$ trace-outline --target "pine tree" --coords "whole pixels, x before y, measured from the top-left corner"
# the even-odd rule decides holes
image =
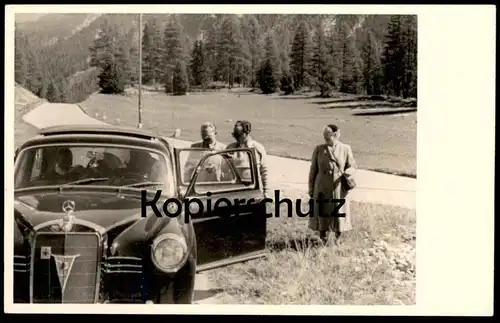
[[[282,32],[283,40],[282,45],[282,49],[280,54],[281,64],[281,73],[280,88],[284,93],[286,95],[292,94],[294,92],[293,81],[290,65],[290,46],[291,36],[287,27],[289,27],[285,25]]]
[[[189,85],[188,82],[188,75],[186,65],[184,61],[185,60],[177,60],[175,68],[173,72],[173,94],[176,95],[185,95],[188,90]]]
[[[164,63],[165,63],[164,57],[165,55],[164,40],[161,28],[156,19],[151,19],[149,22],[149,27],[151,38],[151,44],[149,61],[152,67],[152,79],[151,83],[155,84],[163,82],[165,69]]]
[[[15,81],[22,86],[26,85],[28,73],[28,65],[27,58],[25,52],[27,50],[27,46],[24,44],[25,40],[20,38],[21,36],[16,35],[15,42]]]
[[[117,70],[122,79],[122,81],[125,85],[132,84],[132,66],[130,56],[130,49],[131,47],[126,36],[126,35],[119,34],[118,36],[116,49],[114,53],[114,58]]]
[[[46,99],[50,102],[60,102],[61,96],[59,89],[57,85],[54,81],[50,81],[47,88]]]
[[[45,80],[41,66],[39,53],[35,53],[27,35],[17,30],[16,31],[15,65],[15,75],[16,81],[27,88],[31,92],[40,97],[40,94],[44,94],[43,88],[47,86],[43,85]]]
[[[154,64],[155,62],[153,42],[151,33],[150,28],[147,22],[146,22],[143,29],[142,44],[142,84],[150,84],[154,79]]]
[[[165,55],[164,60],[165,64],[164,71],[165,71],[164,78],[165,93],[174,93],[174,71],[177,67],[179,61],[183,61],[185,67],[186,64],[183,43],[182,27],[180,24],[177,16],[171,16],[166,26],[164,34]]]
[[[320,90],[321,97],[326,97],[330,96],[333,81],[332,76],[332,64],[325,32],[324,21],[322,17],[319,17],[315,30],[314,39],[314,48],[312,64],[313,68],[312,74],[313,74],[316,85]]]
[[[381,86],[382,76],[380,56],[381,55],[379,46],[372,32],[368,31],[368,35],[363,47],[363,52],[362,54],[364,66],[363,71],[363,81],[365,90],[368,95],[381,94]]]
[[[226,16],[222,22],[218,56],[220,72],[222,77],[222,80],[228,84],[230,88],[234,86],[235,79],[239,76],[237,72],[241,72],[244,61],[244,55],[242,49],[242,38],[240,24],[236,15],[231,14]]]
[[[239,63],[237,65],[236,76],[235,81],[241,86],[245,87],[251,84],[253,72],[252,67],[252,55],[250,49],[250,44],[249,40],[247,36],[249,33],[249,27],[247,21],[244,17],[240,17],[240,37],[241,55],[239,59]]]
[[[117,31],[117,27],[112,25],[106,20],[101,27],[97,37],[94,41],[90,48],[91,56],[91,66],[99,67],[100,71],[98,84],[101,89],[101,93],[108,94],[118,94],[123,93],[125,88],[127,68],[124,50],[124,45],[120,43],[119,35]],[[119,67],[119,62],[126,65]]]
[[[125,46],[125,48],[128,48],[129,70],[129,82],[133,85],[138,83],[139,71],[139,46],[138,44],[139,40],[138,38],[139,28],[134,26],[129,28],[128,32],[126,36],[128,46]]]
[[[115,49],[117,34],[110,22],[106,19],[101,26],[97,34],[97,36],[94,40],[89,49],[91,55],[90,60],[90,66],[94,67],[103,68],[110,63],[113,59]]]
[[[40,67],[38,63],[38,59],[33,55],[28,62],[28,74],[27,78],[26,85],[29,91],[30,91],[39,97],[44,98],[46,89],[47,86]]]
[[[301,19],[296,31],[290,55],[290,62],[291,72],[293,77],[294,83],[294,88],[298,90],[303,87],[309,85],[310,59],[310,50],[309,29],[307,23]]]
[[[259,23],[253,14],[248,19],[248,24],[247,22],[248,30],[247,39],[248,39],[250,59],[250,74],[251,72],[250,86],[254,88],[258,85],[257,82],[257,73],[259,72],[262,55],[261,30]]]
[[[417,16],[403,16],[402,21],[402,46],[404,49],[403,66],[404,64],[403,75],[403,89],[402,94],[404,98],[411,97],[417,98],[417,26]]]
[[[207,87],[209,79],[207,62],[206,62],[204,46],[203,41],[200,39],[195,42],[192,54],[192,58],[190,68],[191,66],[192,79],[194,85],[200,86],[204,89]]]
[[[58,84],[59,94],[58,102],[68,102],[69,97],[69,93],[70,87],[67,80],[66,79],[61,77],[57,83]],[[90,92],[84,91],[86,92],[84,93],[92,93]]]
[[[261,68],[260,76],[259,78],[260,88],[264,94],[268,94],[276,92],[280,85],[279,66],[279,53],[275,42],[273,33],[268,33],[266,38],[265,51],[265,57],[262,63]]]
[[[102,68],[101,72],[98,76],[99,80],[98,84],[101,89],[101,93],[106,94],[119,94],[124,92],[125,84],[123,83],[123,79],[119,73],[119,71],[114,63],[111,63],[106,65]]]
[[[403,36],[402,19],[401,15],[392,15],[389,23],[387,39],[385,45],[383,57],[384,83],[385,91],[389,94],[400,96],[402,93],[403,87],[404,65],[405,48],[404,50],[402,39]]]
[[[341,92],[355,94],[359,92],[362,84],[361,58],[357,49],[355,35],[345,21],[341,20],[336,22],[334,41],[334,53],[333,57],[334,65],[334,70],[335,75],[331,78],[335,80],[335,84]]]
[[[219,42],[220,20],[214,15],[208,15],[202,23],[202,37],[205,47],[205,55],[208,69],[209,79],[211,81],[218,81],[220,77],[220,72],[218,69],[218,52]]]

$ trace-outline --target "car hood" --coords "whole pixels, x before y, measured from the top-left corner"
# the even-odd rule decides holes
[[[141,219],[141,202],[140,195],[134,196],[121,195],[98,192],[70,192],[60,193],[51,192],[47,193],[23,194],[16,197],[15,202],[15,209],[34,227],[48,221],[60,219],[67,213],[63,211],[62,206],[64,202],[69,200],[74,202],[74,210],[72,214],[75,218],[95,223],[108,231],[118,224],[130,221],[132,223]],[[148,215],[152,212],[148,207]]]

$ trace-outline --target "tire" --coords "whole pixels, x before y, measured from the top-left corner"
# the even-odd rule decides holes
[[[162,288],[157,296],[155,303],[156,304],[175,304],[173,295],[173,291],[172,284],[168,284],[168,285]]]
[[[175,292],[174,287],[171,282],[169,285],[162,288],[156,300],[155,304],[192,304],[194,296],[194,289],[190,289],[186,292],[182,293],[175,298],[174,293]]]

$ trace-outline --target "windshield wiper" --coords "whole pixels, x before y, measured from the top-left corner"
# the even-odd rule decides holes
[[[146,181],[148,182],[142,182],[126,185],[122,186],[125,187],[142,187],[155,186],[164,185],[164,183],[160,182]]]
[[[71,185],[89,184],[90,183],[104,181],[109,180],[109,178],[87,178],[67,183],[61,185],[61,187]]]

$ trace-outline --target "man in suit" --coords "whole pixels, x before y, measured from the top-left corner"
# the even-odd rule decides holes
[[[226,145],[217,141],[216,137],[217,131],[215,124],[211,122],[205,122],[200,126],[201,141],[193,143],[190,148],[204,149],[206,151],[195,153],[191,152],[188,157],[185,168],[185,174],[184,179],[187,180],[191,175],[198,163],[205,154],[226,149]],[[222,176],[222,156],[214,156],[209,158],[203,163],[204,171],[198,177],[198,181],[209,181],[211,180],[220,181]]]
[[[244,120],[240,120],[235,123],[232,135],[236,141],[228,145],[225,149],[248,148],[254,148],[256,152],[257,164],[261,177],[261,186],[263,189],[264,196],[271,198],[268,183],[267,153],[263,145],[255,140],[250,136],[251,128],[251,122]],[[239,154],[233,158],[238,162],[238,166],[244,168],[244,167],[249,168],[248,161],[245,160],[244,155]]]
[[[226,145],[221,143],[216,140],[217,130],[215,124],[210,122],[206,122],[201,125],[200,131],[202,140],[198,142],[193,143],[190,148],[201,148],[219,151],[220,150],[224,150],[226,147]]]

